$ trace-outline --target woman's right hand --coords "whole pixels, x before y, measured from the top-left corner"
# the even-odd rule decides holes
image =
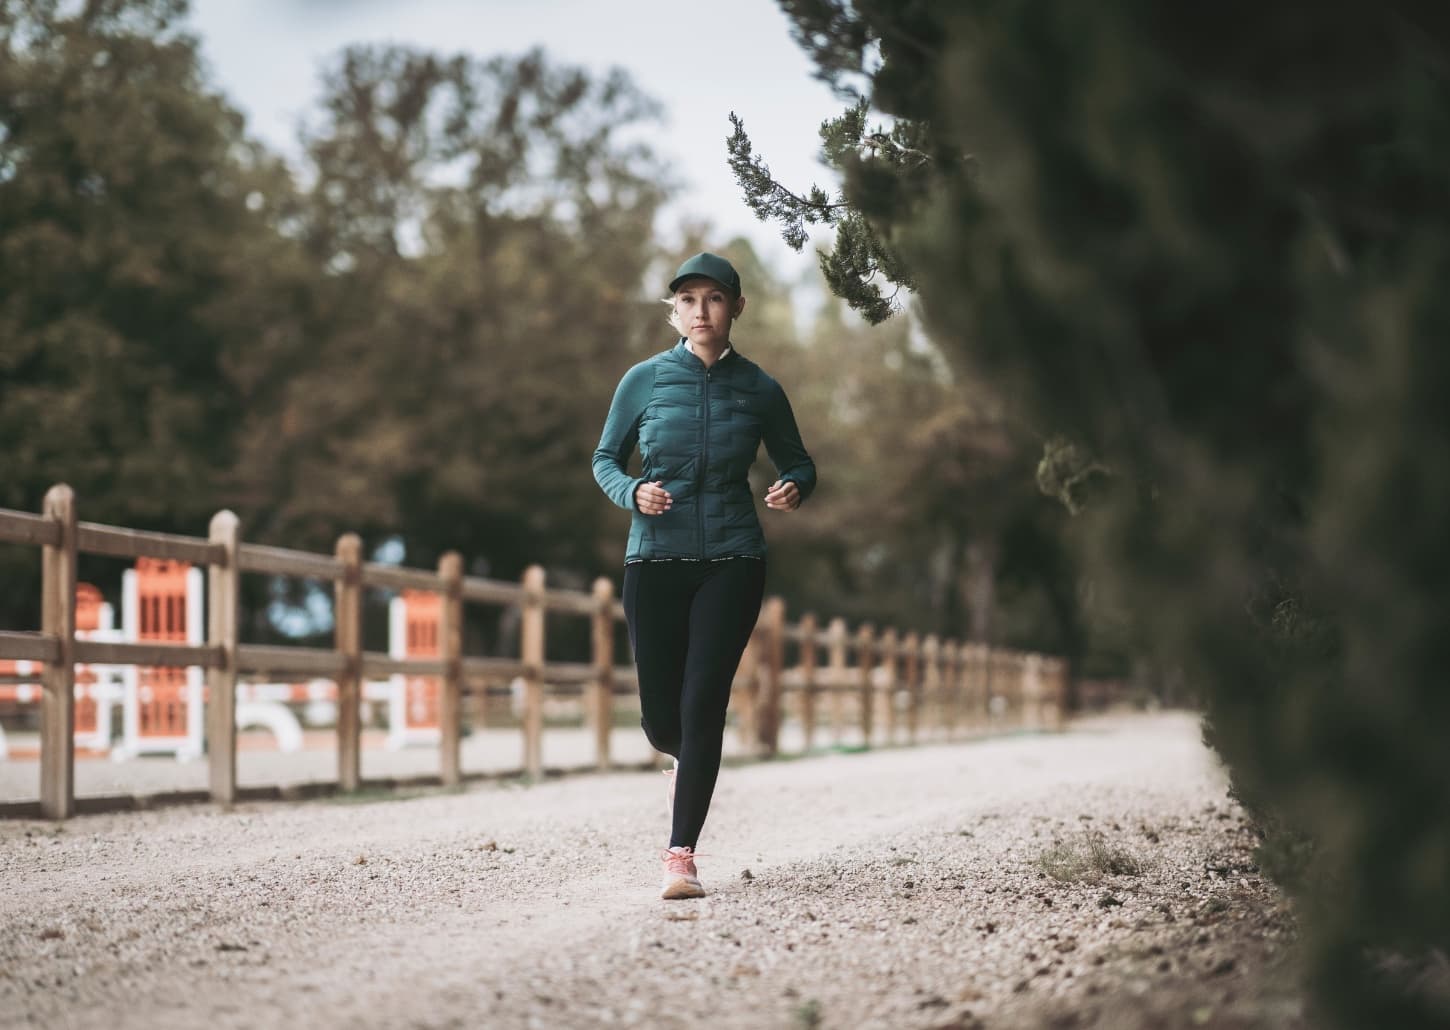
[[[672,503],[671,495],[663,488],[661,481],[640,483],[635,492],[635,504],[638,511],[645,515],[657,515],[662,514],[670,508]]]

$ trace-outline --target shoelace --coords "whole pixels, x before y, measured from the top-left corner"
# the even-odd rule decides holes
[[[701,856],[688,847],[678,850],[666,849],[661,851],[667,873],[685,876],[695,876],[694,859]]]

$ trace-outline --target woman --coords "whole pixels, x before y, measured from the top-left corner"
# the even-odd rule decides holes
[[[617,388],[593,462],[595,479],[613,502],[632,511],[622,597],[639,679],[643,729],[654,748],[677,759],[670,775],[671,837],[664,855],[663,899],[703,897],[694,852],[718,775],[731,682],[757,618],[764,590],[766,546],[746,477],[762,440],[779,476],[763,498],[770,510],[793,512],[812,492],[816,479],[814,464],[802,444],[787,397],[777,382],[732,347],[731,328],[746,306],[737,272],[723,257],[703,252],[684,262],[671,282],[672,323],[681,336],[675,346],[629,369]],[[624,467],[636,444],[641,452],[643,476],[631,478]]]

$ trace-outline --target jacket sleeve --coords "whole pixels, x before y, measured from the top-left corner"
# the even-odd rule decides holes
[[[816,485],[816,471],[814,463],[804,446],[787,396],[779,384],[775,384],[774,399],[763,425],[762,438],[770,458],[778,470],[780,480],[795,482],[800,492],[802,502],[809,498]]]
[[[637,511],[634,500],[636,488],[645,479],[630,477],[626,471],[626,464],[637,443],[639,423],[653,387],[654,369],[645,362],[630,369],[621,380],[616,390],[592,464],[594,478],[608,498],[618,506],[631,511]]]

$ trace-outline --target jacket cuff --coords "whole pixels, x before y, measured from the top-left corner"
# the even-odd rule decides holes
[[[645,477],[639,477],[630,482],[624,502],[621,506],[634,513],[640,513],[637,504],[637,491],[639,486],[647,481]]]
[[[808,499],[811,492],[801,480],[792,474],[786,474],[779,477],[782,483],[789,482],[795,484],[800,492],[802,505]]]

